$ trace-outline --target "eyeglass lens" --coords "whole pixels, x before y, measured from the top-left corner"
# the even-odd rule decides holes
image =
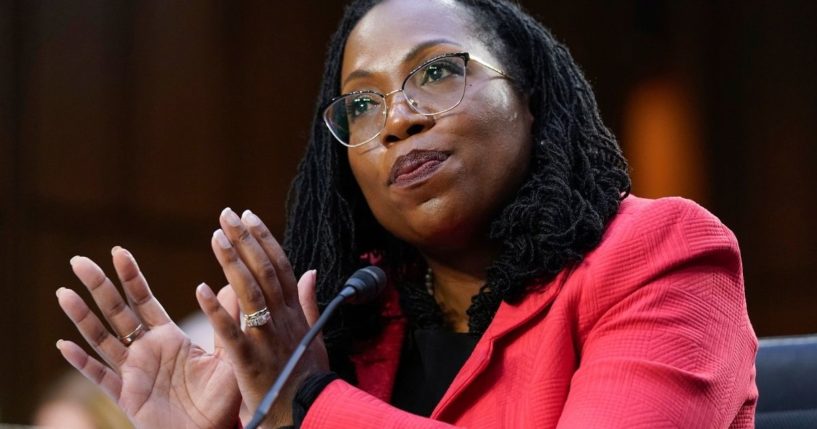
[[[416,70],[406,79],[403,89],[403,94],[413,109],[419,113],[426,115],[432,115],[444,112],[457,106],[463,98],[466,85],[466,62],[461,56],[451,56],[437,59],[425,64]],[[383,96],[373,92],[362,92],[341,97],[330,105],[324,113],[324,117],[332,133],[343,143],[350,146],[355,146],[365,143],[375,137],[385,126],[387,105]]]

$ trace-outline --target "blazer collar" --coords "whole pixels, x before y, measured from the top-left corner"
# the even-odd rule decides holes
[[[503,301],[482,339],[488,341],[494,341],[506,335],[518,327],[524,324],[544,310],[548,308],[559,292],[573,269],[562,270],[553,280],[545,284],[536,281],[530,282],[534,285],[525,297],[517,303],[511,304]]]
[[[434,418],[440,416],[446,408],[487,366],[493,353],[496,342],[547,309],[558,294],[572,270],[564,270],[547,284],[536,286],[518,303],[511,304],[502,302],[490,325],[477,344],[432,414]],[[398,292],[391,286],[386,289],[381,314],[386,324],[379,337],[360,346],[361,352],[351,355],[350,359],[355,367],[358,387],[386,402],[390,400],[395,381],[403,342],[406,330],[406,321],[400,310]]]
[[[542,312],[547,310],[562,288],[573,269],[567,269],[559,273],[552,281],[534,288],[520,302],[513,304],[502,302],[493,320],[473,351],[432,413],[431,417],[442,420],[442,416],[448,408],[465,389],[471,383],[487,368],[494,353],[497,341],[522,326]]]

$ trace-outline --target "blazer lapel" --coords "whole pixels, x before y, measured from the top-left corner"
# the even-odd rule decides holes
[[[554,280],[530,293],[521,301],[515,304],[502,303],[490,325],[432,413],[432,419],[441,416],[460,394],[464,390],[488,367],[497,341],[521,326],[541,312],[546,311],[573,270],[564,270]],[[359,388],[386,402],[390,402],[397,373],[406,327],[406,321],[400,309],[398,292],[393,286],[386,289],[386,296],[382,312],[386,325],[379,336],[361,347],[362,352],[349,356],[355,368]]]
[[[436,419],[440,417],[457,398],[488,366],[494,353],[497,341],[521,326],[541,312],[546,310],[554,300],[572,270],[564,270],[549,283],[528,294],[520,303],[512,304],[502,302],[493,320],[473,351],[432,413],[431,417]]]
[[[379,336],[366,344],[361,345],[362,352],[349,356],[354,366],[357,378],[357,387],[386,402],[390,401],[396,378],[398,366],[406,328],[406,321],[400,310],[398,293],[394,287],[388,287],[385,292],[386,296],[381,315],[384,320],[385,326]]]

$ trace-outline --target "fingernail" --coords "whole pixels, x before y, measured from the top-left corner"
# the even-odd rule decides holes
[[[62,349],[60,347],[63,341],[64,340],[60,339],[58,341],[57,339],[56,345],[55,343],[57,349],[60,350]]]
[[[219,229],[214,232],[213,236],[219,245],[221,247],[224,249],[228,249],[232,247],[229,241],[224,233],[221,229]]]
[[[317,271],[318,270],[315,269],[311,270],[311,274],[314,281],[317,277]]]
[[[55,293],[55,294],[58,298],[60,294],[65,288],[63,287],[61,287],[57,289]]]
[[[222,211],[221,215],[229,225],[235,227],[240,225],[241,221],[240,219],[231,208],[227,207]]]
[[[202,283],[197,286],[196,290],[202,297],[206,299],[210,299],[214,298],[214,294],[211,288],[205,283]]]
[[[76,255],[78,256],[73,256],[69,261],[70,265],[74,265],[80,257],[80,256]]]
[[[249,210],[245,210],[242,215],[242,220],[247,224],[250,226],[257,226],[261,224],[261,222],[260,218],[251,211]]]
[[[111,250],[111,253],[112,255],[119,250],[123,249],[121,248],[123,247],[116,245],[118,246],[114,246]]]

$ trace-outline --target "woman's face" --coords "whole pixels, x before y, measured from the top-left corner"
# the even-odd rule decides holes
[[[468,65],[466,90],[462,102],[453,110],[430,117],[415,113],[400,93],[387,97],[388,111],[385,129],[371,142],[348,150],[348,159],[353,173],[376,219],[391,233],[427,253],[456,250],[478,245],[486,238],[488,225],[502,205],[513,196],[527,173],[531,155],[531,127],[533,119],[525,98],[516,93],[509,79],[472,60]],[[464,51],[501,70],[507,68],[473,34],[481,30],[474,27],[468,11],[454,1],[388,0],[376,6],[359,21],[347,40],[341,72],[342,92],[373,90],[385,94],[400,88],[409,72],[426,61],[442,54]]]

